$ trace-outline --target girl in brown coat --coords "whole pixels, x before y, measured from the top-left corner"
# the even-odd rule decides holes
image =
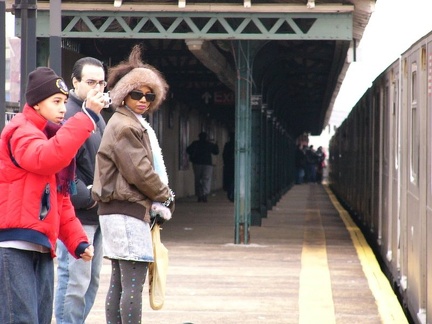
[[[149,262],[153,262],[153,255],[150,228],[150,212],[156,210],[158,214],[164,215],[165,219],[169,219],[174,208],[174,195],[168,184],[168,178],[161,150],[154,131],[143,116],[158,109],[168,90],[168,86],[160,73],[154,67],[142,63],[140,46],[134,46],[128,61],[110,69],[108,75],[108,85],[111,90],[112,105],[116,110],[106,127],[96,159],[96,169],[92,193],[95,200],[99,202],[100,223],[103,237],[104,257],[110,259],[112,264],[111,281],[106,300],[106,323],[141,323],[142,309],[142,292]]]

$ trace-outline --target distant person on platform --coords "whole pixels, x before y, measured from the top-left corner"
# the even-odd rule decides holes
[[[296,184],[302,184],[304,180],[305,175],[306,161],[305,147],[301,144],[298,144],[296,148],[295,155],[296,176]]]
[[[186,152],[189,156],[189,160],[193,163],[193,168],[195,180],[195,193],[198,198],[198,202],[207,202],[207,197],[210,192],[213,169],[212,159],[212,155],[217,155],[219,152],[218,144],[208,141],[207,133],[201,132],[199,135],[199,140],[194,141],[187,147]]]
[[[316,168],[318,160],[318,158],[315,150],[312,144],[306,150],[305,155],[306,153],[306,162],[305,183],[309,182],[313,183],[316,182]]]
[[[316,182],[318,183],[322,183],[323,179],[324,169],[326,167],[325,163],[326,155],[321,145],[317,150],[316,153],[317,157],[316,178]]]

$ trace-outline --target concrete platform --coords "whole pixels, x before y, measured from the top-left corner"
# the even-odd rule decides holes
[[[355,236],[361,236],[352,224],[346,227],[346,220],[335,207],[324,187],[316,184],[303,184],[292,188],[267,215],[261,227],[250,227],[250,245],[234,245],[234,206],[226,198],[224,192],[217,192],[209,197],[209,203],[197,203],[195,198],[179,199],[172,220],[166,223],[161,233],[162,241],[169,250],[170,262],[166,301],[162,310],[154,311],[149,306],[148,297],[144,296],[143,323],[182,324],[242,323],[246,324],[265,323],[341,323],[407,323],[406,319],[388,283],[364,243],[356,240]],[[110,275],[110,263],[105,259],[97,300],[86,323],[91,324],[105,323],[104,303]],[[144,294],[149,290],[146,283]]]

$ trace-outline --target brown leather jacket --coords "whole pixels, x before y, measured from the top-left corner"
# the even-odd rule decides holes
[[[149,212],[153,201],[164,202],[170,197],[170,188],[161,181],[153,166],[153,156],[147,131],[130,110],[124,107],[119,107],[109,121],[105,130],[99,150],[96,157],[96,167],[92,193],[93,199],[99,202],[98,215],[123,214],[150,222]],[[173,213],[174,202],[169,207]]]

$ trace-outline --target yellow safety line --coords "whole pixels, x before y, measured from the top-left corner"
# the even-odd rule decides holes
[[[330,274],[327,259],[326,240],[320,212],[319,210],[307,210],[301,259],[301,266],[299,292],[299,324],[324,323],[329,324],[336,323],[335,318],[331,282]]]
[[[396,323],[400,324],[409,323],[398,300],[387,278],[382,271],[374,254],[361,231],[354,222],[347,211],[342,207],[334,195],[328,187],[328,185],[323,185],[331,201],[338,212],[346,227],[349,232],[358,256],[362,266],[363,271],[367,279],[370,288],[377,304],[379,313],[384,324],[391,323]]]

